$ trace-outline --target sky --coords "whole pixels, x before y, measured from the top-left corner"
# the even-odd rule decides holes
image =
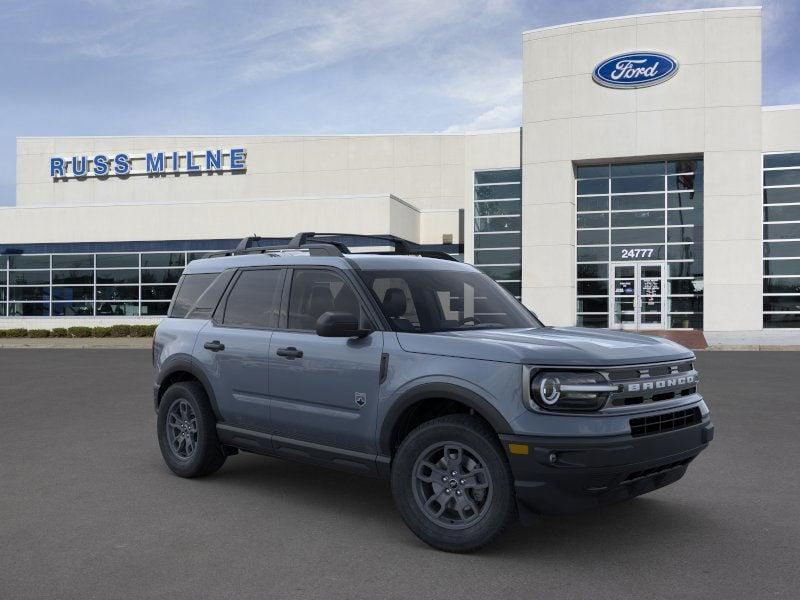
[[[140,0],[133,2],[102,0],[0,0],[0,205],[15,204],[16,136],[305,134],[432,132],[507,128],[521,125],[522,32],[533,28],[595,18],[703,7],[754,5],[754,0],[448,0],[238,1]],[[763,104],[800,104],[800,75],[796,59],[800,54],[800,2],[796,0],[764,0]]]

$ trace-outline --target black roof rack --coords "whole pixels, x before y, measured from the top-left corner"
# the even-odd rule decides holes
[[[338,240],[326,239],[331,237],[348,238],[359,238],[389,242],[394,248],[389,252],[376,252],[376,254],[391,255],[412,255],[454,261],[458,260],[444,252],[432,250],[425,250],[418,245],[393,235],[367,235],[363,234],[300,232],[293,237],[286,245],[264,246],[252,245],[266,239],[255,235],[243,238],[233,250],[209,253],[205,258],[250,254],[277,253],[304,250],[313,256],[341,256],[352,253],[348,246]]]

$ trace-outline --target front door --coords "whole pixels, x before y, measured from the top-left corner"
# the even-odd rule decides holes
[[[641,262],[627,262],[623,263],[612,263],[610,306],[612,327],[616,328],[636,330],[665,328],[665,322],[663,294],[666,267],[665,263]]]

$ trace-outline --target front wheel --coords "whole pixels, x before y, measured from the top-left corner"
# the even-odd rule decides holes
[[[216,422],[204,390],[201,385],[195,382],[180,382],[170,386],[165,392],[159,404],[157,425],[159,446],[167,466],[178,476],[190,478],[211,474],[219,469],[225,461],[225,455],[216,433]]]
[[[516,517],[516,508],[511,471],[495,434],[483,421],[471,415],[450,415],[424,423],[409,434],[398,449],[392,467],[392,490],[399,511],[406,524],[421,540],[438,549],[451,552],[469,552],[477,550],[494,540]]]

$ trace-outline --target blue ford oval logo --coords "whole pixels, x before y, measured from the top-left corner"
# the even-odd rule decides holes
[[[594,81],[603,86],[614,88],[637,88],[655,85],[664,81],[675,75],[678,69],[678,62],[667,54],[648,52],[633,52],[614,56],[597,65],[594,70],[593,75]]]

